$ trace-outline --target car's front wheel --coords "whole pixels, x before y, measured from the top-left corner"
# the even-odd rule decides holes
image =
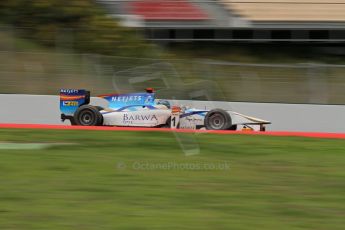
[[[103,117],[98,108],[94,106],[90,105],[84,105],[80,107],[79,107],[75,113],[74,116],[74,120],[76,124],[76,125],[87,126],[99,126],[103,124]]]
[[[205,128],[208,130],[227,130],[231,128],[232,126],[232,121],[231,117],[229,113],[221,109],[214,109],[212,110],[211,110],[206,114],[204,122]]]

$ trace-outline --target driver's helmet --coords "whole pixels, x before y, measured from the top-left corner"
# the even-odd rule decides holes
[[[170,102],[166,100],[159,100],[157,103],[157,105],[163,105],[167,107],[169,110],[171,107]]]

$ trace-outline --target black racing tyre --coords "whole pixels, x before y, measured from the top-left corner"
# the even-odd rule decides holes
[[[73,126],[77,125],[75,121],[74,117],[72,117],[69,119],[72,126]]]
[[[104,110],[104,108],[100,106],[93,106],[99,111]]]
[[[236,131],[237,129],[237,125],[232,125],[228,130]]]
[[[77,125],[84,126],[99,126],[103,124],[103,117],[102,115],[96,107],[91,105],[84,105],[80,107],[79,107],[75,113],[74,116],[74,120]]]
[[[229,113],[221,109],[214,109],[212,110],[211,110],[206,114],[204,122],[205,128],[208,130],[226,130],[230,129],[232,125],[232,121],[231,117]]]

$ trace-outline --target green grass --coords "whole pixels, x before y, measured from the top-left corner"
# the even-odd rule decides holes
[[[287,229],[343,229],[345,209],[345,170],[345,143],[341,140],[329,140],[302,138],[198,134],[200,135],[167,133],[92,131],[58,131],[16,130],[0,129],[0,145],[6,143],[55,143],[50,147],[43,149],[24,149],[12,150],[0,149],[0,229],[51,229],[199,229],[262,229],[266,230]],[[200,155],[186,156],[179,143],[186,149],[200,148]],[[199,170],[177,169],[184,164],[204,165]],[[230,168],[205,169],[205,165],[216,165],[221,163],[228,163]],[[167,169],[161,168],[147,169],[147,165],[157,166],[171,163],[177,167]]]

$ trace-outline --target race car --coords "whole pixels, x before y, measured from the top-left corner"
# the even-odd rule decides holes
[[[237,130],[238,126],[241,126],[243,130],[252,130],[265,131],[265,125],[269,124],[272,122],[245,115],[232,111],[227,111],[221,108],[207,110],[203,110],[181,105],[176,106],[172,106],[168,100],[155,99],[155,91],[149,87],[146,92],[121,94],[109,94],[97,96],[109,102],[106,109],[100,106],[90,105],[90,91],[82,89],[60,89],[60,108],[62,121],[69,120],[72,125],[87,126],[95,126],[148,127],[182,129],[196,129],[219,130]]]

